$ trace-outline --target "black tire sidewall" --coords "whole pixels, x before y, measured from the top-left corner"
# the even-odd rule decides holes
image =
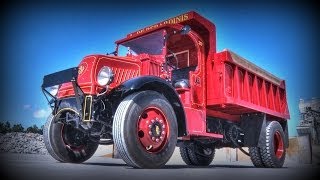
[[[261,158],[260,148],[258,147],[249,147],[249,150],[250,158],[254,166],[259,168],[261,167],[265,167]]]
[[[211,155],[203,156],[199,154],[198,155],[198,151],[199,153],[204,153],[204,147],[197,143],[200,143],[198,142],[194,142],[186,146],[188,154],[188,156],[192,165],[199,166],[206,166],[210,165],[214,158],[215,154],[215,149],[214,145],[210,146],[206,145],[208,146],[205,148],[210,148],[212,151]],[[200,150],[201,152],[199,152]]]
[[[181,147],[179,147],[180,153],[180,155],[183,161],[188,165],[193,165],[193,163],[192,163],[188,153],[188,151],[187,147],[184,146],[186,145],[181,145]]]
[[[267,140],[269,140],[270,156],[272,160],[272,161],[276,167],[282,167],[284,163],[286,154],[285,142],[284,141],[285,136],[283,130],[281,126],[278,122],[274,121],[269,124],[270,128],[270,133],[268,138],[267,136]],[[275,142],[274,136],[277,131],[280,133],[281,139],[283,142],[283,153],[281,158],[279,160],[276,156],[274,146],[274,140]]]
[[[145,91],[140,94],[134,98],[134,102],[130,105],[126,114],[123,131],[125,144],[126,144],[127,152],[130,158],[138,167],[151,168],[155,168],[163,166],[170,158],[175,148],[177,139],[177,124],[175,115],[173,109],[164,96],[152,91]],[[166,116],[169,127],[169,135],[167,143],[160,152],[154,153],[147,152],[143,147],[140,142],[137,133],[137,126],[139,119],[139,117],[142,113],[147,107],[154,107],[160,109],[164,114]]]
[[[98,147],[99,144],[95,142],[89,141],[87,141],[87,142],[82,149],[78,151],[78,150],[73,151],[67,148],[65,143],[62,137],[62,132],[63,124],[54,122],[54,118],[53,116],[50,120],[47,131],[48,141],[46,142],[50,143],[46,146],[50,146],[46,149],[52,148],[49,150],[53,152],[49,152],[54,158],[62,162],[79,163],[83,162],[89,159],[95,152]],[[57,155],[58,159],[55,157]],[[51,154],[54,153],[53,155]]]
[[[43,133],[45,146],[48,152],[52,157],[58,161],[62,162],[66,162],[58,156],[57,155],[55,151],[52,146],[52,145],[51,141],[52,142],[51,138],[52,134],[50,131],[52,123],[53,119],[54,121],[54,116],[51,114],[50,114],[44,127]]]

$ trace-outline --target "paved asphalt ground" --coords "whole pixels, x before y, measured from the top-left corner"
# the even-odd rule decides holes
[[[163,169],[137,169],[127,166],[122,160],[96,156],[81,164],[77,164],[59,163],[49,156],[45,155],[20,154],[0,153],[1,167],[1,180],[8,179],[12,179],[37,180],[35,179],[47,180],[51,179],[58,180],[96,180],[100,179],[107,180],[124,179],[128,180],[135,179],[142,179],[155,180],[160,179],[164,180],[175,179],[186,179],[198,180],[211,179],[215,180],[238,179],[272,180],[301,179],[305,180],[310,179],[315,179],[316,173],[320,169],[318,165],[302,165],[286,163],[284,168],[276,169],[258,168],[254,168],[250,162],[235,162],[231,163],[222,161],[218,162],[214,161],[209,167],[194,167],[184,165],[180,157],[173,157]]]

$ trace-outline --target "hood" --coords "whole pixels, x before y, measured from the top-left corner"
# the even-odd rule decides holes
[[[85,57],[80,63],[78,67],[78,78],[77,82],[80,87],[85,94],[95,95],[102,91],[106,87],[100,86],[97,82],[97,76],[99,72],[102,67],[107,66],[111,68],[115,76],[113,81],[109,86],[111,89],[117,86],[123,82],[127,80],[140,75],[141,71],[140,66],[141,68],[141,62],[136,60],[131,57],[123,57],[100,55],[91,55]],[[61,98],[74,95],[73,88],[71,83],[63,83],[59,89],[58,98]]]

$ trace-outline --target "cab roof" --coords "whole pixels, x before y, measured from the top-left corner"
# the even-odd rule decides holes
[[[216,52],[216,34],[215,25],[211,22],[197,13],[193,11],[190,11],[171,18],[165,20],[144,28],[128,34],[126,37],[115,42],[116,44],[120,44],[138,37],[143,36],[154,31],[168,27],[169,27],[175,24],[188,25],[190,26],[192,30],[196,32],[203,40],[206,45],[206,49],[207,53],[209,51]]]

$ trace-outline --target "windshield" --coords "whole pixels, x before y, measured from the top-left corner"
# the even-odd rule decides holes
[[[152,55],[161,55],[164,44],[164,40],[162,30],[161,30],[146,35],[141,37],[136,38],[132,40],[119,44],[118,51],[118,55],[123,56],[127,54],[129,49],[133,55],[136,55],[144,53]]]

